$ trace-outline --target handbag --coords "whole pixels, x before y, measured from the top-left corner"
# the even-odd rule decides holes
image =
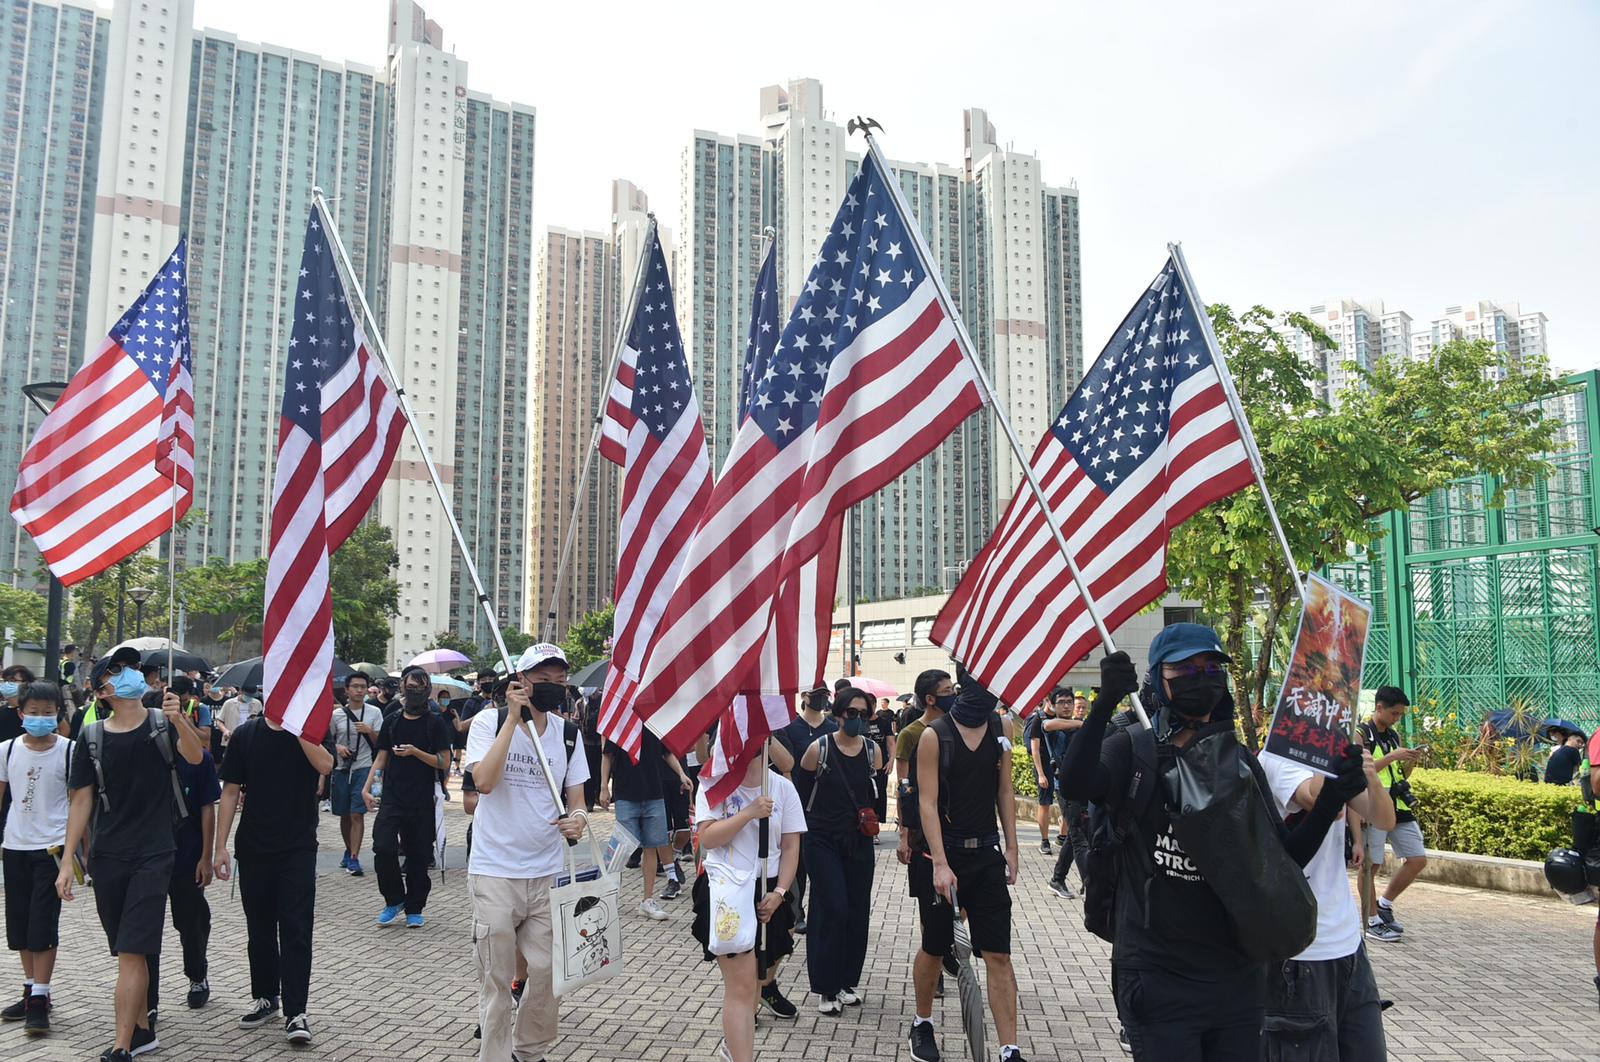
[[[753,870],[742,872],[720,865],[707,865],[704,870],[708,888],[709,922],[707,949],[714,955],[734,955],[749,951],[755,947],[758,923],[754,895]]]
[[[612,978],[623,972],[623,952],[619,906],[620,875],[606,873],[598,843],[591,828],[585,831],[594,862],[594,870],[586,869],[580,875],[574,853],[577,846],[565,845],[568,874],[550,889],[553,937],[552,950],[552,986],[557,997],[591,982]]]

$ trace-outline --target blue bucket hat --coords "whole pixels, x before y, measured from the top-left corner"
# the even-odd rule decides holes
[[[1169,625],[1161,630],[1150,645],[1149,664],[1152,671],[1163,664],[1185,660],[1202,653],[1215,653],[1229,663],[1233,661],[1224,650],[1216,633],[1206,625],[1189,622],[1182,622]]]

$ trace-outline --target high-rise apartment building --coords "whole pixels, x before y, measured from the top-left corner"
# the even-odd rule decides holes
[[[314,185],[322,188],[440,471],[501,623],[515,627],[524,614],[527,423],[533,236],[531,227],[534,111],[470,91],[465,63],[445,48],[442,31],[412,0],[391,0],[387,62],[375,69],[193,27],[193,0],[117,0],[110,17],[75,3],[10,0],[0,10],[0,45],[20,85],[5,101],[14,170],[0,185],[6,235],[5,303],[0,308],[8,360],[31,351],[24,379],[66,378],[140,290],[183,232],[189,237],[196,408],[196,506],[206,518],[179,537],[181,563],[248,560],[265,553],[282,371],[294,282]],[[404,659],[447,628],[487,646],[491,641],[416,447],[407,438],[376,512],[395,535],[404,592],[391,651]],[[0,481],[10,481],[37,420],[9,392],[0,397]],[[0,545],[23,580],[38,563],[31,543],[7,522]]]
[[[0,241],[0,362],[6,369],[7,386],[0,388],[0,479],[9,491],[25,448],[41,418],[19,389],[23,383],[66,380],[95,338],[87,323],[90,286],[90,238],[95,218],[100,129],[111,20],[88,3],[5,0],[0,5],[0,57],[6,66],[6,91],[0,98]],[[10,519],[0,520],[0,567],[17,573],[12,579],[30,583],[40,560],[30,538]]]
[[[1024,439],[1036,441],[1081,376],[1082,300],[1077,188],[1045,186],[1038,158],[1001,147],[984,111],[966,112],[963,164],[890,163],[999,394]],[[760,137],[696,132],[684,153],[682,170],[683,236],[679,254],[680,318],[693,360],[714,466],[719,467],[736,431],[736,389],[765,225],[777,231],[780,292],[792,306],[861,155],[849,146],[845,126],[825,111],[821,82],[805,79],[760,90]],[[987,416],[974,418],[908,473],[853,512],[857,595],[867,598],[897,597],[924,588],[948,586],[981,546],[1022,473]]]
[[[1488,340],[1497,352],[1508,356],[1508,360],[1515,362],[1525,359],[1548,358],[1547,317],[1541,312],[1523,312],[1517,302],[1481,301],[1446,307],[1442,316],[1432,320],[1427,331],[1417,333],[1412,340],[1412,355],[1423,360],[1440,346],[1454,339]],[[1503,376],[1503,370],[1495,370],[1495,376]]]

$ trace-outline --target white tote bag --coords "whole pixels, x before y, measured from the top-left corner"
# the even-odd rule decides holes
[[[616,976],[623,971],[623,958],[619,899],[620,875],[603,873],[601,854],[591,827],[586,833],[595,865],[584,870],[581,881],[574,854],[577,846],[567,846],[567,883],[554,885],[550,892],[553,933],[553,992],[559,997],[583,985]]]
[[[709,896],[709,917],[708,950],[715,955],[733,955],[752,950],[756,943],[757,927],[752,871],[740,872],[721,865],[707,865],[705,869]]]

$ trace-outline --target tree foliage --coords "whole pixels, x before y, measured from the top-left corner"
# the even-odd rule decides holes
[[[568,658],[570,669],[575,670],[597,660],[609,657],[611,652],[611,642],[614,631],[615,605],[608,602],[604,607],[590,611],[571,625],[565,639],[561,644]]]
[[[6,584],[0,584],[0,630],[11,628],[17,641],[43,642],[47,619],[47,601],[43,595],[32,590],[16,588]]]
[[[1350,364],[1351,382],[1332,409],[1316,395],[1317,373],[1297,356],[1281,329],[1300,329],[1323,347],[1330,341],[1316,324],[1298,313],[1279,317],[1259,305],[1239,314],[1220,304],[1209,307],[1212,320],[1263,458],[1266,479],[1300,572],[1317,569],[1371,544],[1383,533],[1374,518],[1414,502],[1461,476],[1487,472],[1508,486],[1525,485],[1548,468],[1540,457],[1552,448],[1557,425],[1545,418],[1537,402],[1560,389],[1542,362],[1507,363],[1486,341],[1456,341],[1439,348],[1428,362],[1395,359],[1367,372]],[[1274,657],[1287,649],[1298,595],[1257,488],[1251,487],[1196,514],[1173,533],[1168,563],[1169,581],[1178,592],[1201,603],[1216,625],[1231,657],[1246,739],[1255,748]],[[1261,653],[1250,653],[1250,629],[1260,637]],[[1505,379],[1490,380],[1489,370],[1504,370]]]
[[[68,640],[77,644],[84,659],[92,659],[107,652],[117,641],[116,623],[120,603],[124,613],[122,638],[134,638],[137,609],[133,601],[125,596],[125,589],[142,586],[153,591],[142,609],[146,633],[156,633],[151,624],[157,624],[160,635],[165,636],[168,595],[168,571],[165,563],[153,555],[141,552],[67,589],[70,612],[67,626]]]

